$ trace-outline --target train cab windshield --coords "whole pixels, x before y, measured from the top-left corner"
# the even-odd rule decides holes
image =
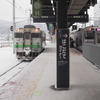
[[[25,39],[30,39],[30,34],[26,33],[25,34]]]
[[[40,38],[41,36],[41,34],[39,33],[32,33],[32,38]]]
[[[14,34],[15,38],[23,38],[23,34],[21,33],[16,33]]]

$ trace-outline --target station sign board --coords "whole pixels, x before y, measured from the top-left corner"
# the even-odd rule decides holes
[[[75,15],[68,15],[68,22],[88,22],[89,19],[88,14],[82,15],[77,15],[73,14]],[[56,22],[56,17],[54,16],[43,16],[39,17],[33,17],[33,22]]]
[[[41,0],[37,1],[38,0],[33,0],[33,5],[32,3],[33,11],[33,17],[41,17],[42,15],[42,4]]]
[[[44,22],[51,23],[55,23],[56,21],[56,17],[54,16],[42,16],[40,17],[33,17],[33,22],[42,22],[40,23]]]
[[[88,18],[89,20],[88,15],[88,14],[81,15],[73,14],[72,15],[68,15],[68,22],[88,22]]]
[[[53,31],[53,24],[51,23],[49,23],[49,30],[52,31]]]

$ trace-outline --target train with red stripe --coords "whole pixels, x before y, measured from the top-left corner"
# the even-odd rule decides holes
[[[25,25],[24,28],[20,28],[15,31],[14,36],[14,42],[15,40],[14,46],[16,54],[16,57],[19,59],[33,59],[35,57],[45,49],[46,41],[46,33],[38,28],[37,28],[33,25]]]
[[[83,43],[86,43],[92,45],[90,44],[95,44],[93,45],[100,43],[100,28],[96,26],[89,26],[87,27],[82,29],[81,27],[78,31],[71,33],[70,37],[72,41],[73,41],[75,42],[71,42],[69,43],[74,43],[70,45],[74,45],[72,46],[80,50],[81,51],[82,51]]]

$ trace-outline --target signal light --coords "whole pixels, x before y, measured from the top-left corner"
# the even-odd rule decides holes
[[[13,31],[13,26],[12,27],[11,25],[10,30]]]
[[[90,31],[93,29],[89,28],[89,32]]]

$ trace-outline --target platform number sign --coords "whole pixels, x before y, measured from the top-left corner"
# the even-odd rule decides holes
[[[66,87],[69,87],[69,34],[69,30],[58,30],[57,35],[57,87],[64,87],[62,88]],[[68,78],[66,78],[67,76]]]
[[[42,4],[41,0],[36,1],[38,0],[33,0],[33,17],[41,17],[42,15]]]
[[[77,25],[73,25],[72,28],[72,30],[77,30]]]

